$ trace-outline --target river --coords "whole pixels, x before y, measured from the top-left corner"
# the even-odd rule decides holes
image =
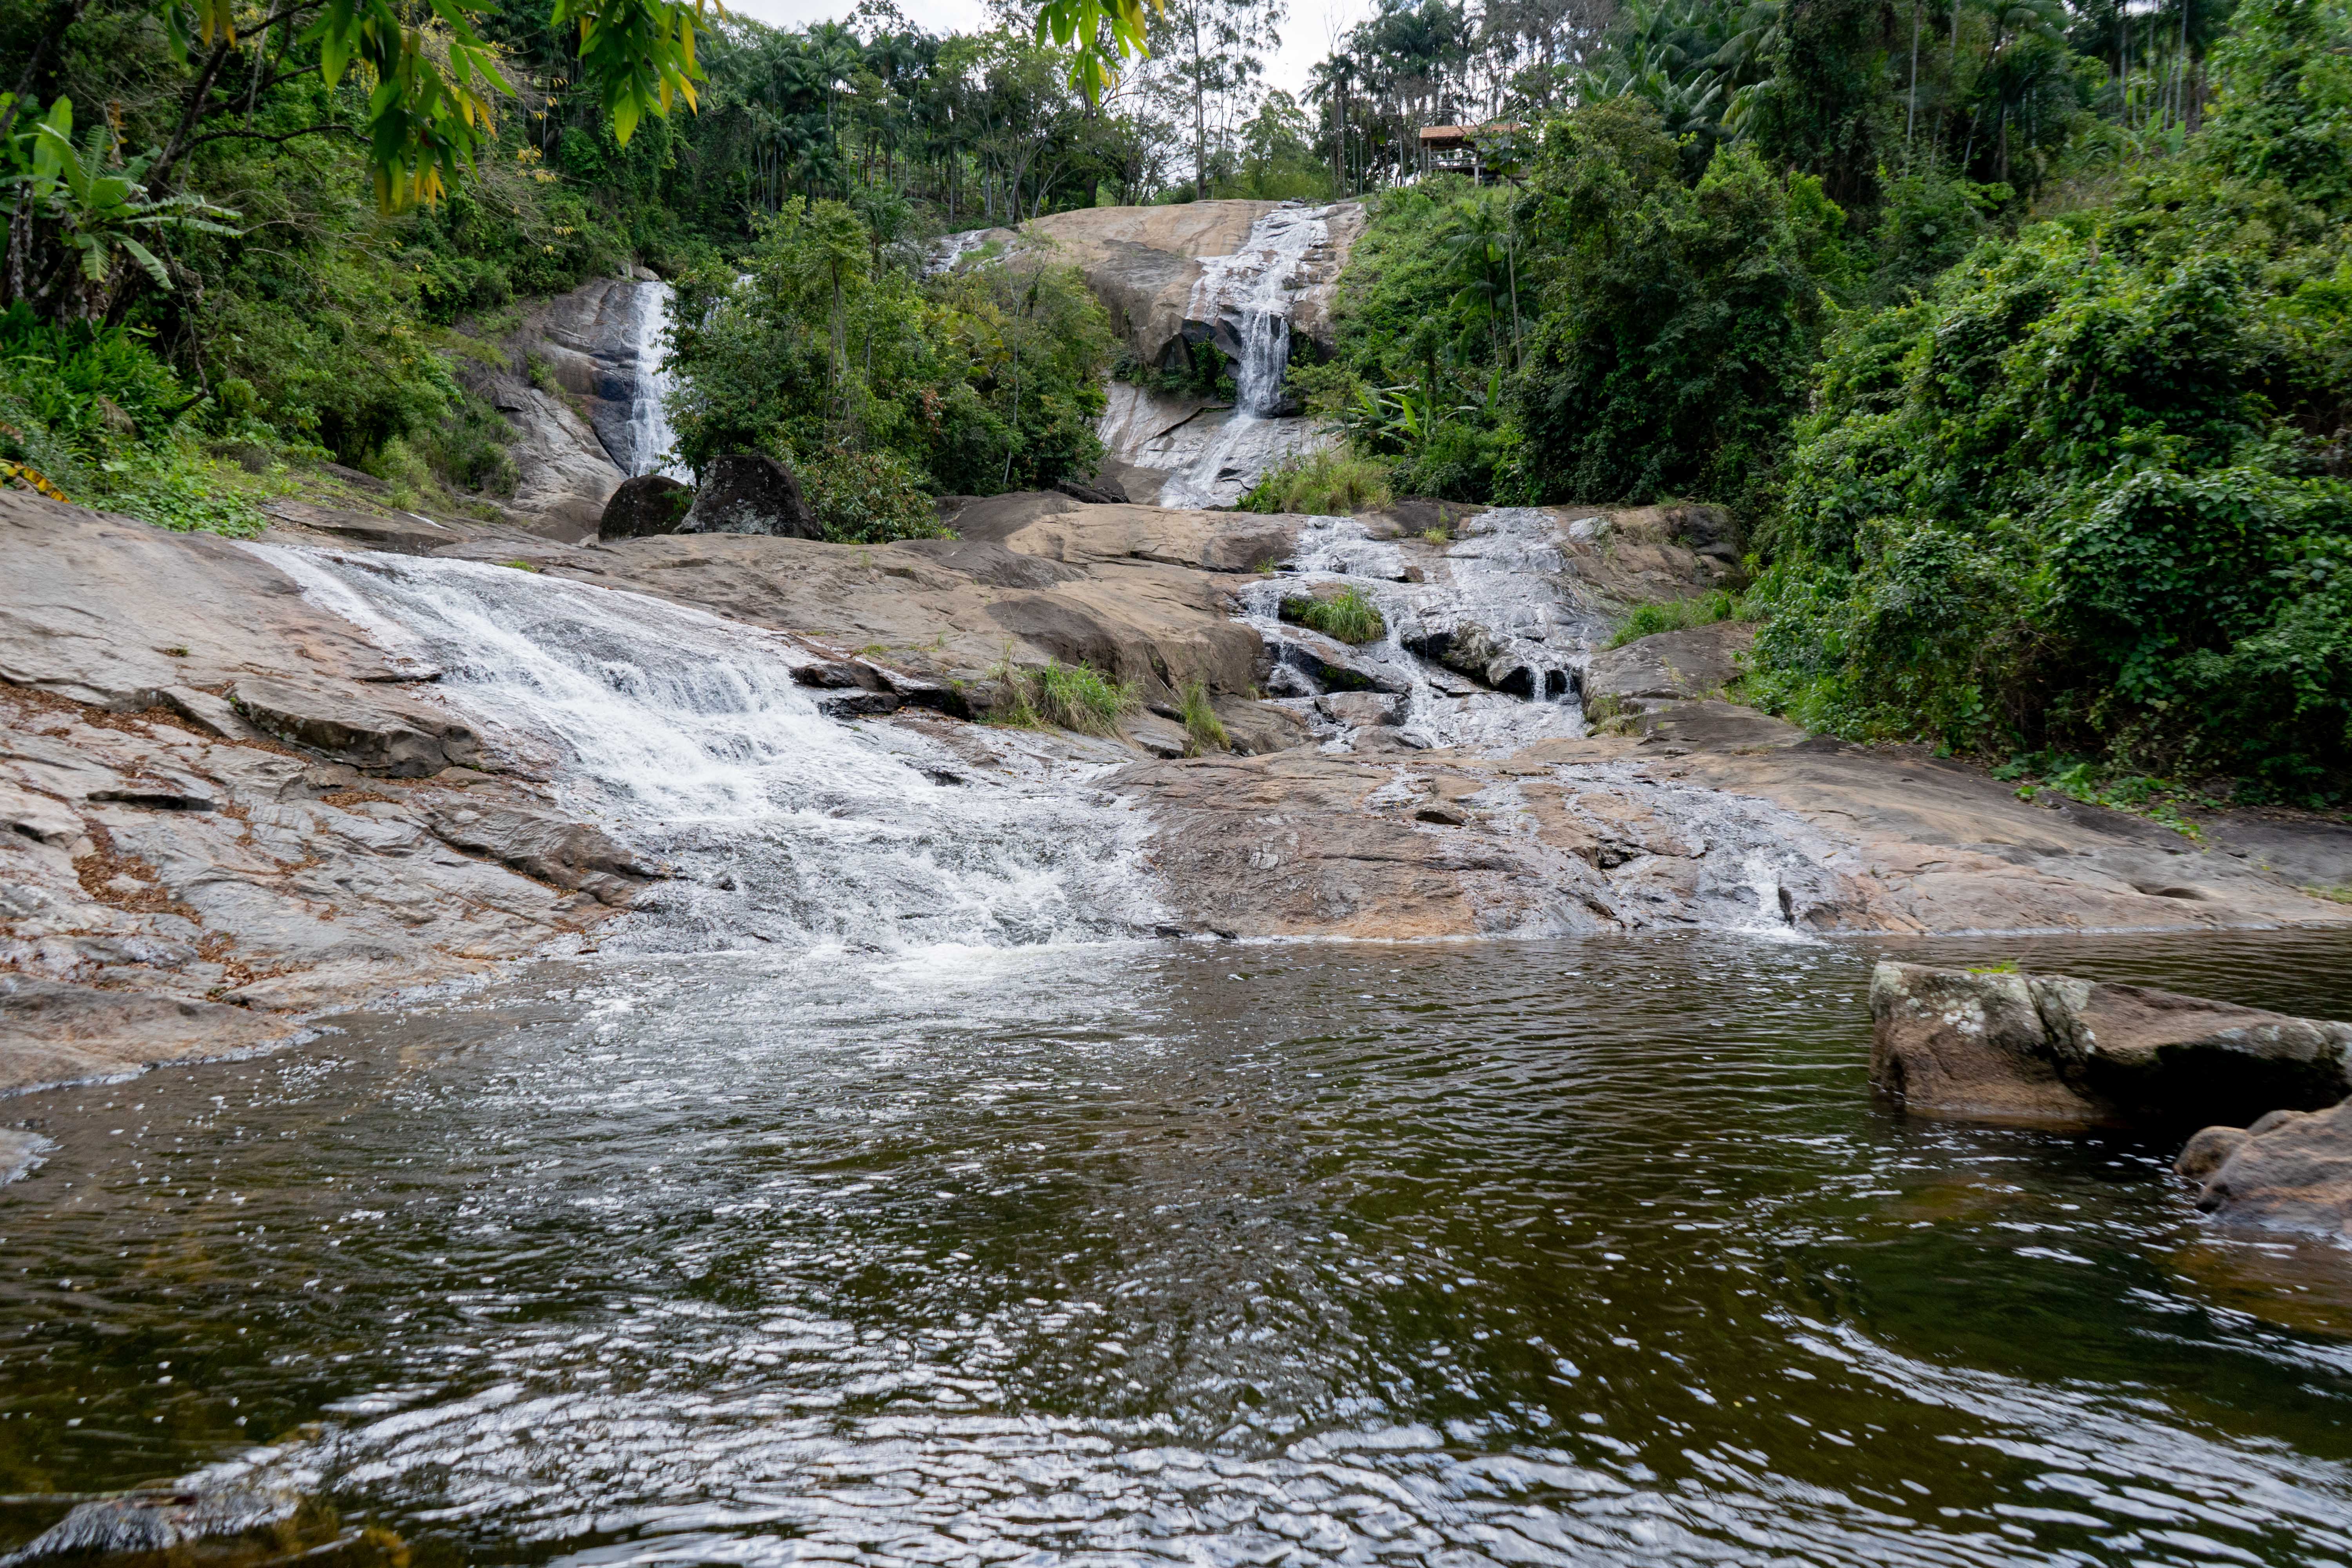
[[[907,1563],[2315,1563],[2352,1557],[2352,1268],[2327,1248],[2214,1238],[2166,1170],[2173,1145],[1911,1121],[1870,1096],[1864,985],[1874,956],[1991,957],[2340,1016],[2352,1007],[2352,941],[2280,934],[1809,943],[1725,935],[1414,946],[1158,942],[593,956],[518,970],[493,986],[343,1019],[306,1047],[13,1101],[54,1150],[0,1195],[0,1492],[98,1491],[217,1465],[399,1534],[415,1564]],[[0,1547],[21,1542],[65,1511],[59,1501],[0,1505]]]

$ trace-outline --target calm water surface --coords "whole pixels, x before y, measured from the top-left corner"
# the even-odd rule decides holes
[[[261,1468],[404,1535],[421,1563],[2352,1563],[2352,1254],[2217,1237],[2189,1210],[2163,1146],[1907,1121],[1869,1096],[1864,986],[1881,944],[1797,945],[1710,938],[1422,947],[1175,945],[793,959],[591,960],[396,1016],[354,1017],[310,1047],[6,1103],[58,1147],[0,1202],[0,1492],[78,1492],[179,1474],[269,1444]],[[1990,958],[2352,1016],[2352,940],[2270,935],[1918,944],[1904,956]],[[0,1546],[28,1538],[62,1509],[0,1506]]]

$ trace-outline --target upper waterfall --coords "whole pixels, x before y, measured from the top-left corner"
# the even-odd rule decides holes
[[[668,284],[656,280],[637,284],[632,303],[635,348],[635,373],[623,450],[614,454],[621,468],[631,477],[658,473],[690,483],[692,473],[667,456],[677,438],[666,405],[675,384],[667,364],[669,305],[675,294]]]
[[[1162,487],[1160,504],[1173,507],[1231,505],[1266,468],[1313,443],[1312,430],[1299,422],[1281,420],[1296,294],[1307,254],[1328,242],[1329,208],[1283,207],[1256,218],[1243,247],[1229,255],[1203,258],[1188,312],[1188,333],[1205,324],[1214,341],[1233,354],[1235,399],[1232,415],[1202,431],[1203,439]]]

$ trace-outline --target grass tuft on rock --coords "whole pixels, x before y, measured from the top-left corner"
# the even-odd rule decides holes
[[[1181,717],[1188,736],[1187,755],[1196,756],[1231,750],[1230,735],[1214,711],[1210,693],[1202,681],[1194,677],[1185,681],[1181,692]]]
[[[1606,646],[1613,649],[1645,637],[1735,619],[1738,612],[1738,600],[1727,591],[1717,590],[1695,599],[1676,599],[1635,606]]]
[[[993,716],[999,722],[1028,728],[1058,727],[1087,734],[1116,736],[1119,720],[1140,706],[1134,684],[1110,679],[1087,667],[1051,660],[1043,667],[1015,668],[1008,658],[998,672],[1010,699]]]
[[[1377,606],[1359,590],[1350,586],[1329,597],[1297,595],[1286,598],[1280,606],[1280,616],[1353,646],[1377,641],[1386,634],[1385,622]]]
[[[1393,490],[1386,465],[1342,448],[1323,448],[1267,471],[1239,503],[1242,510],[1265,513],[1300,513],[1313,515],[1348,515],[1385,507],[1393,500]]]

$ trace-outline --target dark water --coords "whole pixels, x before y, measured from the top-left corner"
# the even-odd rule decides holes
[[[1183,945],[772,963],[724,958],[538,971],[491,993],[373,1019],[286,1055],[8,1102],[59,1147],[0,1202],[0,1492],[88,1491],[175,1475],[270,1444],[257,1470],[401,1533],[419,1562],[620,1563],[2319,1563],[2352,1561],[2352,1253],[2211,1237],[2166,1171],[2171,1148],[1907,1121],[1869,1097],[1864,984],[1878,945],[1788,945],[1722,938],[1436,947]],[[2352,940],[2275,935],[1917,945],[1905,955],[1986,957],[2352,1016]],[[59,1508],[0,1506],[0,1545],[26,1538]]]

